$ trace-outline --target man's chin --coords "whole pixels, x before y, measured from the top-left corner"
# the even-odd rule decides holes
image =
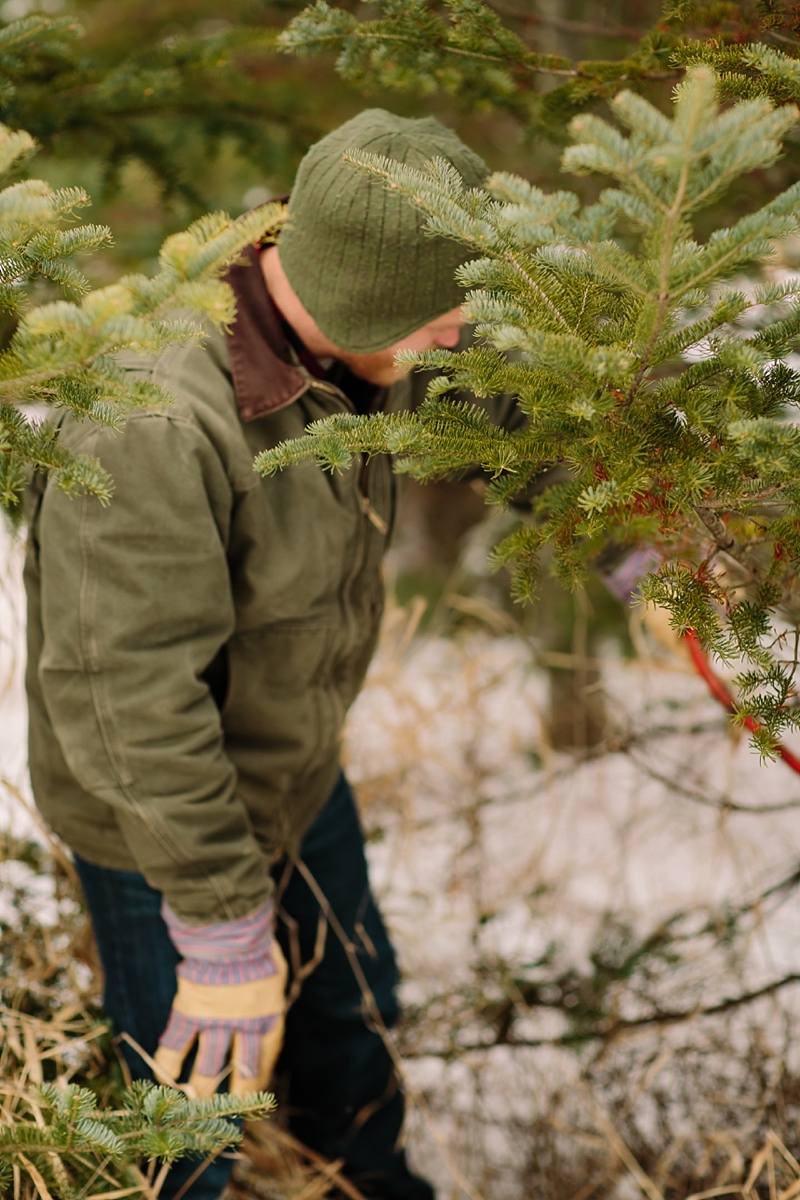
[[[396,367],[393,362],[386,364],[379,364],[359,362],[357,356],[346,361],[349,368],[355,375],[376,386],[383,387],[388,387],[395,383],[408,374],[411,370],[410,366]]]

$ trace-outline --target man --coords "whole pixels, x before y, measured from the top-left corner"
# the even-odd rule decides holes
[[[382,607],[380,565],[393,519],[394,493],[390,463],[381,457],[334,475],[308,464],[263,481],[252,469],[254,455],[334,412],[374,411],[386,402],[397,349],[456,345],[463,294],[453,275],[465,252],[451,241],[425,236],[415,209],[342,161],[342,151],[354,146],[418,165],[441,154],[474,186],[485,177],[486,166],[439,122],[406,120],[371,109],[313,146],[301,165],[279,244],[253,251],[227,275],[237,299],[237,320],[227,336],[211,331],[204,345],[170,349],[154,362],[129,361],[128,370],[170,388],[175,404],[133,417],[116,437],[67,417],[61,435],[72,450],[97,454],[115,479],[111,506],[67,496],[37,480],[31,492],[28,560],[30,757],[35,799],[51,825],[75,853],[106,976],[106,1014],[175,1078],[195,1053],[192,1080],[199,1091],[212,1092],[229,1061],[231,1088],[243,1092],[264,1084],[280,1044],[285,962],[292,980],[278,1079],[285,1080],[289,1126],[304,1143],[332,1158],[340,1158],[360,1189],[383,1200],[427,1200],[431,1187],[411,1173],[399,1145],[404,1103],[380,1029],[397,1021],[395,956],[370,891],[358,818],[337,758],[342,720],[362,681],[375,645]],[[224,1187],[231,1161],[218,1159],[188,1189],[189,1200],[212,1200]],[[173,1169],[162,1195],[174,1196],[197,1165]],[[134,1077],[150,1074],[141,1055],[122,1047]]]

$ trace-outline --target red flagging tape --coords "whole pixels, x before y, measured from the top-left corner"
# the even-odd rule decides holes
[[[730,713],[736,711],[733,696],[720,678],[714,673],[697,637],[692,631],[687,631],[684,638],[696,669],[707,684],[712,695]],[[794,771],[800,775],[800,760],[779,741],[776,746],[777,755]],[[744,721],[745,727],[753,733],[762,727],[751,716],[745,716]]]

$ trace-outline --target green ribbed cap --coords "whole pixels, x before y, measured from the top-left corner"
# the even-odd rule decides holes
[[[301,163],[289,204],[289,219],[279,238],[279,258],[289,281],[300,300],[326,337],[341,349],[355,353],[371,353],[386,348],[462,303],[465,292],[454,280],[456,267],[473,256],[459,243],[423,232],[425,216],[403,197],[342,160],[345,149],[360,149],[420,168],[433,157],[444,157],[459,171],[468,187],[481,186],[488,173],[487,165],[452,132],[435,119],[405,119],[380,109],[366,110],[312,146]]]

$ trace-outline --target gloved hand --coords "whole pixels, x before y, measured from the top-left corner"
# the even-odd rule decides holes
[[[171,1014],[155,1055],[155,1061],[173,1080],[177,1080],[186,1056],[197,1039],[197,1055],[189,1082],[199,1096],[211,1096],[231,1050],[233,1067],[228,1091],[241,1095],[266,1088],[281,1048],[283,1036],[287,965],[273,932],[273,904],[269,900],[256,911],[237,920],[204,926],[191,926],[182,921],[164,901],[162,911],[172,942],[183,957],[177,968],[178,986]]]

